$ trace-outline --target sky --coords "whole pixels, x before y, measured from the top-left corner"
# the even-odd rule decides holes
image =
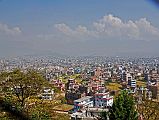
[[[116,56],[159,56],[159,6],[150,0],[0,0],[0,57],[17,56],[29,55],[36,54],[44,54],[57,53],[65,55],[78,56],[93,55]]]

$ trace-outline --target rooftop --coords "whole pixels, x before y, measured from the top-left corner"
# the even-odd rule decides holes
[[[94,96],[85,96],[87,97],[83,97],[74,101],[75,102],[80,102],[84,101],[88,99],[90,99]]]

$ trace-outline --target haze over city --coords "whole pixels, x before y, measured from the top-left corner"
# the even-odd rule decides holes
[[[114,1],[106,0],[81,0],[77,1],[73,0],[65,1],[67,0],[29,0],[25,1],[21,0],[16,0],[12,1],[8,0],[0,0],[0,57],[17,56],[22,55],[59,53],[59,54],[80,56],[87,55],[121,56],[158,56],[159,46],[158,48],[159,40],[159,9],[154,3],[149,0],[122,0],[122,2],[119,0]]]
[[[0,120],[159,120],[159,29],[159,0],[0,0]]]

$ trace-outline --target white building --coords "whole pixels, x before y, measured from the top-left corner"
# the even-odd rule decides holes
[[[113,96],[111,96],[110,97],[109,92],[105,93],[96,93],[95,96],[95,107],[104,108],[105,108],[109,107],[113,105]]]
[[[94,106],[93,97],[94,96],[85,96],[87,97],[83,97],[79,99],[75,100],[74,101],[74,110],[77,111],[81,109],[81,108],[85,108],[92,107]]]
[[[130,73],[126,73],[126,82],[131,81],[133,79],[131,74]]]
[[[49,88],[44,88],[42,95],[42,99],[47,100],[52,100],[53,98],[54,92],[55,91]]]
[[[136,81],[137,80],[133,79],[129,81],[128,82],[128,86],[129,84],[132,88],[136,88]]]

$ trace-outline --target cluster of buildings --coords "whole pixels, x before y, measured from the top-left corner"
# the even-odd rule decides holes
[[[73,114],[71,114],[72,119],[76,119],[77,118],[82,119],[86,118],[99,117],[101,111],[108,111],[108,110],[113,104],[113,95],[112,97],[107,89],[106,90],[105,83],[105,79],[103,79],[102,74],[100,67],[95,68],[95,69],[88,70],[86,73],[82,74],[83,80],[81,83],[77,83],[75,79],[69,79],[66,85],[66,89],[65,90],[66,92],[65,97],[67,101],[68,104],[72,104],[74,105]]]
[[[154,68],[153,70],[147,71],[145,74],[145,79],[147,82],[147,87],[152,93],[152,98],[155,99],[159,100],[159,70],[157,69],[155,70]]]
[[[31,68],[37,70],[42,73],[45,78],[49,81],[52,86],[65,94],[65,98],[68,104],[74,105],[74,109],[72,110],[73,114],[71,115],[73,119],[77,117],[82,118],[96,116],[97,118],[101,111],[108,111],[110,106],[112,106],[113,102],[113,96],[117,94],[120,91],[116,90],[111,91],[111,90],[107,88],[107,83],[117,83],[121,85],[121,90],[127,90],[130,94],[134,95],[134,96],[139,103],[144,99],[154,100],[154,99],[159,101],[159,57],[151,58],[133,58],[111,57],[104,57],[96,56],[92,57],[88,56],[84,57],[52,57],[30,57],[24,58],[4,59],[0,60],[0,70],[3,71],[5,70],[10,71],[15,68],[19,68],[24,71]],[[50,89],[46,88],[43,92],[42,97],[44,99],[52,100],[54,92]],[[77,73],[80,77],[80,83],[76,78],[72,78],[69,76],[77,75]],[[139,81],[146,85],[139,85],[138,82]],[[66,81],[63,81],[60,77],[65,78]]]

